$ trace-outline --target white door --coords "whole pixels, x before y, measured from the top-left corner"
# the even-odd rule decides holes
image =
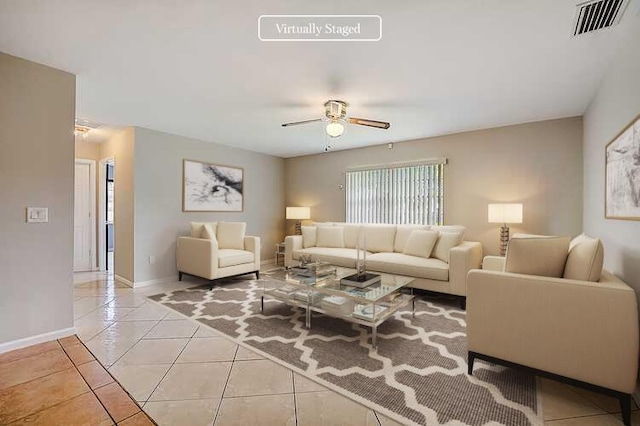
[[[82,163],[75,163],[75,185],[74,218],[74,271],[87,271],[92,269],[92,226],[91,207],[90,164]]]

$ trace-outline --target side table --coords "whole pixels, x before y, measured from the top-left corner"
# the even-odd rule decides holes
[[[283,242],[281,243],[276,243],[275,259],[275,263],[277,267],[280,263],[279,262],[279,257],[282,256],[282,263],[284,267],[285,251],[285,243]]]

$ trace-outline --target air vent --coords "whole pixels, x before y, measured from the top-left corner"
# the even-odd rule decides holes
[[[577,5],[576,19],[574,26],[573,35],[576,36],[610,27],[616,24],[620,21],[629,0],[595,0],[585,2]]]

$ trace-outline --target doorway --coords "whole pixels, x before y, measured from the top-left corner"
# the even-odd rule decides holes
[[[108,158],[100,161],[99,186],[100,200],[98,208],[99,212],[98,228],[99,230],[99,241],[98,246],[100,270],[101,271],[113,274],[115,270],[115,163],[113,158]]]
[[[74,192],[74,272],[87,271],[96,270],[95,229],[95,160],[75,159]]]

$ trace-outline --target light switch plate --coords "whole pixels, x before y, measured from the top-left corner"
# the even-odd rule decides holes
[[[27,207],[26,219],[28,223],[44,223],[48,222],[48,208],[44,207]]]

